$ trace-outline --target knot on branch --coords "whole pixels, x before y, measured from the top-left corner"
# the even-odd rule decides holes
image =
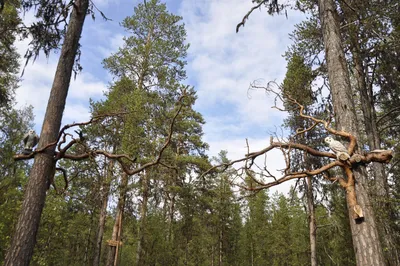
[[[341,161],[345,161],[349,159],[350,159],[350,155],[346,152],[339,152],[335,155],[337,155],[337,159]]]
[[[367,164],[371,162],[388,163],[390,162],[393,157],[393,151],[389,150],[373,150],[375,151],[368,152],[363,155],[359,154],[355,154],[350,158],[350,162],[353,164],[358,163],[362,163]]]

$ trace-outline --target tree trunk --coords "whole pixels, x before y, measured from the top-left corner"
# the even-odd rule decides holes
[[[110,240],[116,241],[118,244],[121,239],[122,221],[122,219],[124,210],[127,191],[128,179],[128,175],[125,173],[122,174],[120,189],[120,194],[117,207],[117,212],[114,225],[113,228],[112,239]],[[119,256],[117,252],[118,248],[117,248],[119,244],[115,245],[117,246],[109,245],[109,247],[107,261],[106,265],[109,266],[113,266],[117,256]]]
[[[88,256],[92,237],[92,233],[94,214],[95,212],[92,208],[91,212],[90,221],[89,230],[87,238],[87,243],[85,247],[85,252],[83,260],[83,264],[86,265],[88,264]]]
[[[330,84],[335,115],[338,130],[349,132],[359,140],[357,121],[349,76],[340,34],[336,8],[333,0],[319,0],[319,10],[324,39],[325,51],[327,60],[328,74]],[[364,220],[356,222],[354,219],[350,219],[352,236],[357,265],[363,266],[384,265],[384,260],[376,226],[374,214],[372,209],[367,191],[367,173],[364,166],[357,166],[352,169],[356,180],[355,187],[358,203],[362,208],[364,215]],[[352,217],[353,209],[348,198],[348,203],[349,217]],[[351,195],[349,187],[347,196]]]
[[[311,176],[307,176],[307,200],[309,219],[309,230],[310,240],[311,260],[311,266],[317,266],[316,245],[316,228],[315,215],[315,211],[313,197],[313,192],[312,181]]]
[[[251,239],[251,266],[254,266],[254,246],[253,239]]]
[[[372,162],[372,171],[374,175],[374,181],[373,185],[369,190],[376,215],[379,233],[384,252],[385,258],[389,265],[400,265],[400,256],[396,247],[390,220],[392,215],[393,209],[391,205],[386,202],[389,197],[389,190],[387,178],[384,167],[380,162]],[[349,29],[350,47],[355,71],[354,74],[357,84],[357,90],[359,91],[361,107],[365,126],[365,131],[367,138],[367,144],[371,150],[380,149],[381,143],[377,122],[376,112],[374,106],[372,85],[373,87],[373,79],[368,85],[366,76],[367,68],[363,64],[363,59],[360,44],[358,31]],[[344,5],[343,9],[348,21],[355,21],[357,18],[352,10],[348,10],[347,5]]]
[[[106,220],[107,212],[108,200],[110,188],[110,184],[113,176],[114,160],[111,160],[108,165],[107,167],[107,171],[105,180],[103,182],[101,189],[101,198],[102,204],[99,216],[98,228],[97,229],[95,248],[94,253],[93,266],[100,266],[101,250],[103,237],[104,233],[104,229]]]
[[[390,225],[391,224],[390,220],[392,212],[392,206],[386,202],[389,197],[389,190],[386,173],[383,164],[376,162],[372,162],[372,171],[374,175],[374,181],[373,186],[369,189],[369,193],[372,197],[372,202],[377,219],[378,229],[384,252],[385,258],[388,264],[393,266],[400,265],[400,260],[393,236],[393,230]],[[357,86],[360,93],[360,97],[368,143],[370,150],[380,149],[381,142],[376,121],[376,115],[372,100],[372,95],[369,95],[366,80],[364,68],[362,63],[358,48],[351,47],[355,69],[355,75],[357,82]],[[358,45],[357,41],[354,45]]]
[[[142,201],[140,215],[140,223],[138,229],[138,239],[136,255],[136,265],[139,266],[144,265],[143,256],[144,234],[146,223],[149,192],[148,175],[145,171],[142,175]]]
[[[47,148],[46,152],[37,154],[31,170],[30,175],[16,228],[11,244],[6,256],[5,265],[9,266],[14,265],[29,265],[33,252],[42,212],[45,203],[46,193],[49,186],[50,180],[54,176],[55,170],[55,165],[54,156],[55,146]],[[42,148],[52,142],[57,140],[64,110],[73,67],[81,33],[88,8],[89,0],[75,0],[68,27],[62,48],[49,99],[40,137],[38,148]]]
[[[173,243],[173,225],[174,221],[175,203],[175,197],[176,197],[175,193],[171,193],[172,195],[172,196],[169,203],[169,208],[168,225],[168,241],[171,243]]]
[[[214,266],[214,245],[212,245],[211,250],[211,266]]]
[[[219,244],[219,266],[221,266],[223,262],[222,258],[223,250],[223,233],[221,228],[220,227],[219,234],[219,242],[218,240]]]

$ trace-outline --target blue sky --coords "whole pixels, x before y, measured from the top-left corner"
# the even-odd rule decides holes
[[[288,19],[284,16],[269,16],[264,9],[254,11],[244,28],[240,29],[239,33],[235,33],[236,26],[252,6],[251,0],[165,0],[169,11],[183,17],[188,36],[187,40],[191,45],[188,52],[187,78],[186,83],[195,86],[199,97],[195,107],[206,119],[204,140],[210,144],[209,155],[215,155],[221,150],[228,150],[229,159],[241,158],[247,151],[245,139],[249,139],[251,151],[257,151],[269,145],[269,136],[281,126],[284,114],[272,108],[273,98],[260,91],[248,91],[250,82],[260,78],[266,82],[271,80],[282,81],[286,70],[286,63],[282,55],[290,44],[289,34],[294,29],[294,25],[303,19],[302,15],[293,11],[288,11]],[[103,68],[101,64],[102,60],[118,49],[123,43],[124,29],[118,25],[125,17],[133,14],[133,8],[141,1],[113,0],[94,0],[94,3],[113,21],[104,21],[99,14],[95,21],[87,17],[82,35],[82,52],[81,61],[83,70],[71,84],[63,120],[63,124],[89,120],[89,97],[96,100],[102,98],[103,94],[112,78]],[[47,58],[42,56],[34,63],[27,66],[23,80],[16,96],[18,106],[34,105],[35,129],[39,134],[55,70],[58,54],[54,54]],[[284,168],[284,163],[278,152],[268,155],[268,165],[272,165],[272,170]],[[20,52],[24,55],[28,40],[16,44]],[[28,13],[25,18],[26,22],[32,20],[32,15]]]

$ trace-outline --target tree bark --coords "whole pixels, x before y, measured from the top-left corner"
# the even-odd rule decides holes
[[[92,236],[92,232],[94,215],[95,212],[92,208],[91,212],[90,221],[89,230],[87,238],[87,243],[85,247],[85,252],[83,260],[83,264],[86,265],[88,264],[88,256],[91,243]]]
[[[113,228],[112,238],[111,240],[119,242],[121,239],[122,219],[125,206],[126,197],[127,191],[128,179],[128,175],[125,173],[122,174],[120,189],[120,194],[117,207],[117,212],[114,225]],[[106,265],[109,266],[113,266],[115,261],[116,256],[118,256],[117,251],[117,246],[115,246],[109,245],[109,247],[107,261]]]
[[[144,265],[143,256],[144,234],[147,218],[147,212],[149,192],[149,184],[148,173],[144,172],[142,176],[142,201],[140,215],[140,223],[138,229],[138,239],[136,255],[136,265],[139,266]]]
[[[309,216],[309,229],[310,241],[311,261],[311,266],[317,266],[316,245],[316,231],[315,212],[313,196],[313,193],[312,180],[311,176],[307,176],[307,201]]]
[[[363,61],[365,59],[361,50],[358,29],[353,30],[349,28],[350,49],[354,66],[354,73],[357,89],[360,96],[360,100],[368,146],[372,150],[380,149],[381,141],[377,124],[377,118],[373,100],[373,79],[368,85],[367,80],[367,67],[364,66]],[[392,215],[393,209],[391,205],[386,202],[389,197],[389,190],[387,178],[384,167],[381,163],[376,162],[372,162],[372,170],[374,177],[374,181],[373,185],[369,190],[376,215],[379,233],[384,252],[384,257],[389,265],[400,265],[400,255],[396,247],[390,220]],[[349,22],[354,21],[358,19],[353,10],[348,10],[347,5],[343,5],[342,9],[346,17]],[[354,1],[349,2],[351,5]]]
[[[170,201],[168,207],[169,211],[168,222],[168,239],[169,243],[173,243],[173,225],[174,221],[175,203],[175,197],[176,197],[175,193],[170,193],[172,194],[172,198],[171,196]]]
[[[374,181],[373,186],[369,189],[369,193],[372,197],[372,203],[376,214],[379,234],[383,246],[385,259],[389,265],[400,265],[400,260],[393,236],[393,230],[390,225],[390,220],[392,212],[392,207],[386,202],[389,197],[389,190],[386,173],[383,164],[376,162],[372,162],[372,172],[374,176]],[[355,40],[351,48],[353,56],[353,62],[355,66],[355,75],[357,82],[357,86],[360,93],[360,97],[367,138],[367,142],[371,150],[380,149],[381,142],[376,121],[376,113],[372,101],[372,95],[369,95],[366,80],[364,68],[362,64],[361,57],[358,49],[353,46],[358,45],[358,41]]]
[[[338,129],[350,133],[360,140],[358,131],[357,122],[349,76],[340,34],[336,8],[335,4],[333,0],[319,0],[318,2],[326,55],[328,70],[328,75],[331,89],[333,105]],[[358,222],[354,219],[350,219],[351,230],[357,265],[363,266],[384,265],[384,260],[375,221],[374,213],[369,200],[367,185],[367,173],[365,167],[361,165],[353,168],[355,180],[355,187],[358,203],[362,208],[364,215],[364,219]],[[348,198],[348,204],[349,216],[352,217],[353,213],[353,209]],[[347,194],[349,195],[349,189]]]
[[[102,185],[101,190],[101,198],[102,204],[99,216],[98,228],[97,229],[95,248],[94,253],[93,266],[100,266],[101,250],[103,237],[104,233],[104,229],[107,215],[108,197],[109,197],[110,185],[113,175],[113,170],[115,161],[111,160],[107,166],[107,170],[106,177]]]
[[[7,253],[5,261],[5,265],[9,266],[14,265],[29,265],[30,261],[32,257],[42,212],[45,203],[46,193],[50,183],[50,179],[53,178],[55,171],[55,165],[54,156],[55,146],[51,146],[44,153],[40,153],[36,155],[31,171],[18,221],[11,245]],[[62,48],[53,83],[41,132],[38,148],[44,147],[48,144],[57,140],[60,128],[75,59],[84,22],[88,8],[89,0],[75,0],[68,27]]]

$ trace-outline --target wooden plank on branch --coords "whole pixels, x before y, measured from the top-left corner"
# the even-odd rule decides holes
[[[119,245],[121,246],[123,245],[122,241],[111,240],[107,240],[107,244],[110,246],[114,246],[115,247]]]

